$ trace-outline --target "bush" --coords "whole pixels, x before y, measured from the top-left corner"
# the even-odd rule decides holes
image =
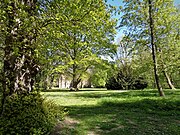
[[[94,86],[94,88],[105,88],[105,86],[101,85],[97,85],[99,86]]]
[[[107,80],[106,85],[105,85],[108,90],[110,89],[113,90],[125,90],[134,89],[132,90],[142,89],[146,88],[148,85],[148,84],[145,80],[144,78],[140,77],[138,78],[133,76],[133,74],[125,74],[121,71],[119,71],[117,75],[111,77]]]
[[[123,89],[121,84],[117,81],[115,77],[110,77],[107,81],[105,85],[105,87],[109,90],[119,90]]]
[[[40,135],[49,134],[56,123],[58,119],[62,119],[65,113],[63,108],[59,107],[52,102],[50,102],[41,97],[42,96],[38,93],[31,93],[31,94],[24,96],[15,94],[6,98],[6,101],[4,105],[4,108],[2,116],[0,118],[0,134],[3,135]]]
[[[147,81],[146,81],[141,77],[139,77],[139,78],[135,80],[133,84],[132,89],[142,89],[147,88],[148,84]]]

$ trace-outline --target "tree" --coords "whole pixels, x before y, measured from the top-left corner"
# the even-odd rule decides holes
[[[1,28],[0,33],[2,36],[0,40],[1,50],[3,53],[2,65],[3,65],[1,73],[2,94],[0,106],[0,134],[36,134],[38,131],[38,134],[47,134],[51,129],[54,125],[52,121],[55,120],[55,116],[52,112],[48,106],[43,105],[44,100],[39,93],[35,92],[34,87],[33,89],[35,78],[39,70],[39,65],[36,50],[37,52],[37,44],[39,24],[39,13],[38,11],[40,6],[38,0],[13,0],[9,1],[5,0],[0,1],[0,19],[1,17],[0,28]],[[34,117],[31,117],[36,114],[38,114]],[[48,109],[48,112],[44,111]]]
[[[1,24],[3,28],[0,33],[4,35],[3,47],[4,55],[4,56],[2,76],[2,81],[3,93],[1,113],[3,113],[3,105],[6,99],[6,97],[11,95],[15,93],[18,94],[27,94],[33,90],[34,79],[39,69],[35,51],[36,51],[36,47],[37,29],[38,25],[36,21],[38,13],[37,10],[38,6],[39,6],[37,1],[35,0],[28,2],[30,1],[16,1],[12,0],[14,1],[2,1],[1,10],[1,14],[3,17],[2,24]]]
[[[177,35],[177,31],[178,21],[173,19],[177,18],[177,13],[172,1],[161,1],[163,0],[156,1],[142,0],[144,1],[137,0],[133,0],[131,1],[123,1],[125,2],[125,6],[121,11],[125,13],[122,17],[121,23],[121,27],[126,26],[127,28],[125,35],[129,34],[129,35],[132,39],[138,51],[140,48],[142,50],[137,52],[140,53],[145,51],[141,51],[143,50],[148,50],[152,54],[154,63],[158,63],[156,64],[156,71],[159,70],[159,72],[155,74],[156,78],[160,78],[156,76],[161,76],[161,71],[162,71],[164,67],[167,74],[167,69],[170,67],[168,63],[171,61],[167,61],[166,56],[169,56],[165,53],[168,48],[175,48],[172,46],[177,46],[177,40],[175,40],[174,35]],[[178,58],[177,54],[174,54],[175,49],[171,49],[171,56],[176,55]],[[163,95],[160,88],[159,84],[158,87],[160,95]],[[156,79],[157,81],[160,80],[162,81],[162,79]],[[155,52],[156,53],[156,57],[154,57]],[[163,65],[162,62],[166,66],[161,66]],[[162,42],[166,40],[166,43]],[[154,65],[154,69],[155,71],[155,67]],[[170,57],[171,58],[173,59],[173,57]],[[176,67],[177,69],[177,66],[173,66]]]
[[[116,46],[112,44],[113,37],[115,33],[115,29],[114,28],[117,21],[110,19],[111,15],[107,8],[105,4],[102,0],[95,1],[89,0],[91,1],[69,1],[67,8],[63,9],[63,13],[66,18],[71,18],[71,20],[81,20],[79,21],[74,21],[62,24],[62,25],[57,24],[53,24],[48,27],[49,35],[47,35],[48,41],[47,45],[50,44],[54,47],[48,49],[53,54],[56,59],[53,65],[54,72],[64,73],[72,77],[71,87],[76,88],[79,83],[82,79],[83,75],[87,73],[88,69],[91,69],[92,67],[103,63],[103,60],[101,59],[102,55],[110,55],[114,53]],[[61,9],[61,7],[57,5],[60,9],[55,11],[56,13],[55,15],[58,19]],[[55,36],[51,35],[54,32]]]
[[[173,1],[166,1],[165,3],[164,1],[163,7],[161,7],[162,3],[158,2],[155,6],[154,8],[158,9],[157,15],[155,17],[154,15],[155,23],[155,29],[156,33],[153,35],[158,39],[155,43],[159,45],[158,50],[157,52],[159,61],[160,69],[162,72],[169,87],[169,88],[174,89],[175,89],[175,86],[173,84],[174,81],[172,77],[171,77],[174,71],[175,73],[177,69],[178,71],[178,67],[176,65],[180,56],[177,52],[179,49],[179,41],[177,38],[179,26],[180,25],[179,20],[179,14],[177,8],[173,6]],[[172,71],[172,68],[176,70]]]
[[[119,38],[116,43],[118,46],[116,57],[116,64],[118,68],[122,68],[122,67],[126,68],[131,67],[131,69],[133,72],[133,76],[135,76],[137,78],[144,78],[148,83],[148,87],[153,88],[155,88],[154,83],[154,77],[152,76],[153,72],[153,65],[151,64],[152,62],[152,57],[149,49],[144,49],[143,47],[136,45],[136,41],[135,43],[132,38],[128,35],[126,35],[124,36]]]
[[[40,51],[39,48],[41,48],[41,44],[39,44],[42,40],[40,36],[44,31],[44,27],[50,24],[55,23],[62,22],[64,19],[54,18],[48,18],[48,13],[52,15],[54,13],[47,10],[50,5],[50,1],[30,0],[2,0],[0,3],[0,16],[1,20],[0,25],[0,35],[2,35],[0,38],[0,49],[3,53],[2,59],[3,66],[1,74],[2,92],[0,107],[0,134],[49,134],[59,116],[54,116],[59,113],[55,112],[60,109],[55,109],[56,106],[52,103],[48,104],[34,88],[35,80],[40,68],[39,58],[38,52]]]
[[[151,0],[148,0],[149,4],[148,2],[149,6],[149,20],[150,32],[151,42],[152,52],[153,62],[154,68],[154,72],[156,83],[160,96],[164,96],[164,94],[161,86],[160,85],[158,73],[157,63],[156,52],[157,47],[155,43],[154,42],[154,22],[153,22],[154,20],[152,16],[152,5]]]

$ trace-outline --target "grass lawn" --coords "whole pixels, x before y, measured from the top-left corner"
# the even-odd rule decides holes
[[[159,97],[157,90],[121,91],[109,91],[102,89],[87,89],[76,92],[63,91],[43,92],[44,96],[49,99],[53,99],[56,103],[67,108],[68,112],[67,118],[64,121],[63,126],[62,123],[58,129],[61,135],[180,135],[180,90],[165,90],[166,98]]]

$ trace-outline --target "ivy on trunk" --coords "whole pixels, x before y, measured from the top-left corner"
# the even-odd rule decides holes
[[[6,21],[5,25],[6,27],[4,47],[4,61],[3,66],[4,64],[2,75],[3,96],[2,100],[1,115],[3,112],[3,106],[6,100],[6,97],[15,94],[22,95],[26,95],[33,91],[33,86],[35,81],[35,77],[38,72],[39,68],[37,59],[36,58],[36,52],[35,54],[36,47],[35,42],[36,44],[36,35],[35,22],[34,22],[36,14],[36,7],[37,1],[35,0],[30,0],[32,1],[27,0],[17,1],[11,0],[13,1],[3,1],[4,7],[2,8],[6,11],[4,15]]]

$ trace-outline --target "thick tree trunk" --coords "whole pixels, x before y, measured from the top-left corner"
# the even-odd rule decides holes
[[[165,95],[161,86],[160,85],[158,73],[157,63],[156,52],[156,45],[154,43],[154,24],[152,14],[152,5],[151,0],[148,0],[149,4],[149,17],[150,31],[151,40],[152,52],[153,63],[154,69],[154,74],[156,82],[156,83],[158,90],[160,96],[165,96]]]
[[[79,78],[77,78],[76,71],[77,66],[74,64],[73,65],[73,71],[72,75],[73,73],[72,80],[70,85],[71,91],[73,89],[78,90],[78,85],[81,81],[81,79]]]
[[[81,79],[73,79],[71,82],[70,87],[76,90],[78,90],[78,85],[81,81]]]
[[[18,1],[8,2],[5,8],[7,17],[8,22],[7,23],[7,30],[5,42],[4,53],[4,64],[2,76],[3,78],[2,82],[3,90],[3,95],[0,113],[2,114],[3,112],[3,107],[7,96],[10,96],[15,93],[21,95],[25,95],[29,94],[29,92],[33,91],[34,80],[36,75],[38,72],[39,68],[36,61],[35,56],[35,45],[33,45],[36,39],[35,35],[29,35],[29,32],[25,31],[24,30],[24,21],[21,17],[21,12],[18,11],[19,6],[25,6],[22,10],[28,13],[29,17],[33,15],[36,4],[33,0],[29,3],[30,2],[21,0],[23,1]],[[6,7],[11,6],[11,8],[6,8]],[[32,31],[34,32],[33,28]]]

